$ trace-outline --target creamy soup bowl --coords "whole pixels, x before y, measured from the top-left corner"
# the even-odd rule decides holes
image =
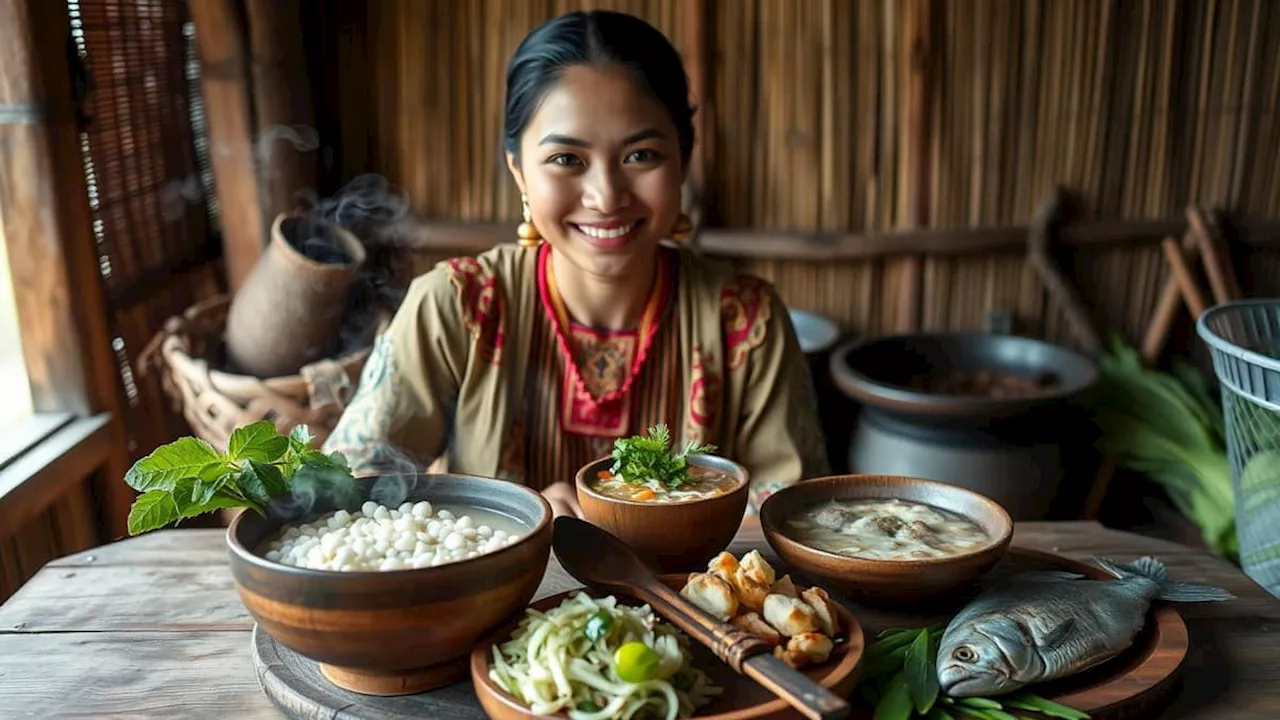
[[[974,580],[994,566],[1004,556],[1012,539],[1013,521],[1003,507],[991,499],[963,487],[925,479],[887,475],[842,475],[803,481],[776,492],[763,503],[760,512],[762,530],[769,545],[788,564],[821,581],[823,585],[860,602],[877,605],[928,602],[942,605],[961,597],[961,592]],[[982,529],[988,541],[978,546],[946,557],[883,559],[854,557],[818,549],[799,541],[788,522],[791,517],[832,500],[848,501],[897,499],[930,506],[965,517]]]
[[[339,687],[371,696],[409,694],[451,683],[466,676],[468,655],[479,638],[525,608],[542,580],[549,558],[552,534],[552,510],[541,494],[514,483],[494,479],[450,474],[360,477],[355,479],[360,497],[396,504],[426,500],[436,506],[462,506],[501,513],[527,528],[520,540],[477,557],[432,567],[379,571],[340,571],[300,568],[265,559],[262,545],[284,528],[340,508],[319,497],[307,517],[285,522],[274,509],[267,518],[251,511],[241,513],[228,528],[227,543],[236,590],[260,629],[277,642],[320,664],[322,675]]]
[[[689,465],[725,474],[732,479],[732,488],[713,496],[670,502],[641,501],[621,498],[599,492],[594,485],[601,472],[609,471],[613,460],[606,456],[585,466],[576,474],[576,492],[586,520],[602,528],[622,540],[655,569],[665,573],[704,570],[709,560],[727,547],[737,533],[745,514],[749,489],[749,473],[740,465],[720,456],[695,454],[688,457]]]

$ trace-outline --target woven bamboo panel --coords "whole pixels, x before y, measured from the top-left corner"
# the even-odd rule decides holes
[[[365,3],[328,3],[324,22],[326,103],[340,135],[335,166],[344,177],[374,169],[406,188],[416,210],[424,216],[467,220],[514,219],[519,207],[499,149],[505,63],[521,37],[539,22],[568,9],[606,7],[632,12],[657,24],[684,53],[701,52],[708,60],[708,114],[711,146],[705,192],[712,224],[733,227],[884,231],[904,224],[905,195],[918,180],[908,176],[906,81],[912,50],[909,31],[915,12],[930,13],[927,224],[942,227],[1025,223],[1039,198],[1056,182],[1077,190],[1095,213],[1106,217],[1155,218],[1178,216],[1190,202],[1263,215],[1280,215],[1280,7],[1266,0],[1137,0],[1126,2],[959,0],[706,0],[707,47],[700,51],[687,29],[688,14],[676,0],[556,1],[369,0]]]

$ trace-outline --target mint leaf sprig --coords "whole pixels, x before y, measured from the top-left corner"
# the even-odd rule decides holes
[[[863,678],[857,687],[860,698],[874,708],[874,720],[911,720],[916,717],[931,720],[1034,720],[1044,717],[1066,720],[1089,720],[1087,714],[1028,692],[1020,692],[995,699],[980,697],[952,698],[940,693],[935,672],[937,652],[945,626],[936,625],[923,628],[895,628],[882,631],[864,655]],[[1032,717],[1015,711],[1039,713]]]
[[[691,481],[688,470],[688,455],[702,453],[712,453],[716,451],[715,445],[689,442],[679,453],[671,453],[671,438],[669,430],[665,424],[657,424],[649,429],[647,436],[636,435],[630,438],[618,438],[611,456],[613,460],[610,472],[630,484],[643,484],[653,479],[668,488],[677,488]]]
[[[322,471],[327,476],[340,475],[351,479],[349,466],[344,456],[336,451],[327,455],[311,446],[312,436],[305,425],[296,426],[288,435],[281,435],[271,421],[264,420],[237,428],[230,437],[226,453],[220,453],[209,443],[195,437],[184,437],[161,447],[135,463],[125,475],[125,484],[141,493],[131,508],[127,523],[130,536],[164,527],[179,520],[226,508],[249,508],[264,516],[270,499],[291,493],[292,482],[300,471]]]

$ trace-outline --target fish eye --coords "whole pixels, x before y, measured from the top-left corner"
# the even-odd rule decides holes
[[[953,652],[953,658],[961,662],[975,662],[978,658],[977,654],[970,646],[959,646]]]

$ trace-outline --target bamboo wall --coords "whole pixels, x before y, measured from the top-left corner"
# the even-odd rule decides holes
[[[423,218],[468,221],[515,220],[519,201],[498,151],[505,62],[523,34],[551,15],[576,8],[615,8],[644,17],[668,34],[687,59],[702,112],[703,195],[711,227],[785,231],[834,230],[879,233],[906,227],[965,228],[1027,223],[1039,199],[1056,184],[1068,187],[1096,218],[1179,218],[1190,202],[1250,216],[1280,216],[1280,6],[1266,0],[1019,0],[615,0],[611,2],[498,0],[329,2],[312,27],[321,135],[332,139],[326,160],[330,187],[363,172],[380,172],[402,186]],[[923,328],[980,328],[990,307],[1014,310],[1023,330],[1066,341],[1061,319],[1021,256],[992,256],[889,258],[833,263],[753,258],[745,266],[775,281],[792,305],[827,313],[855,332],[876,333],[900,328],[902,283],[918,282]],[[1074,272],[1097,316],[1132,335],[1142,330],[1165,272],[1158,247],[1139,244],[1131,248],[1076,254]]]

